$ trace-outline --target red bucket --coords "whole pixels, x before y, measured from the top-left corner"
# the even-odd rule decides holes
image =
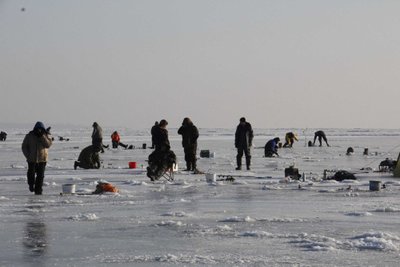
[[[129,165],[130,170],[131,169],[135,169],[137,166],[137,162],[130,162],[128,163]]]

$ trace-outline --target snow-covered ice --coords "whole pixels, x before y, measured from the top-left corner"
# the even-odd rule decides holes
[[[400,148],[400,130],[324,129],[332,147],[306,147],[305,143],[313,137],[314,130],[308,129],[302,137],[303,129],[254,129],[255,136],[251,171],[234,171],[236,151],[233,144],[234,129],[200,129],[199,150],[206,149],[216,153],[214,158],[199,158],[198,167],[205,172],[224,176],[231,175],[236,181],[218,181],[207,184],[205,176],[178,171],[173,182],[162,180],[152,183],[146,176],[145,170],[150,149],[140,149],[143,142],[150,146],[149,130],[115,129],[103,128],[106,144],[113,130],[118,130],[124,143],[136,145],[134,150],[110,149],[100,156],[104,167],[98,170],[73,170],[73,164],[82,148],[90,144],[91,127],[53,127],[52,131],[56,141],[50,149],[43,196],[36,196],[29,192],[26,182],[27,167],[20,148],[23,137],[30,127],[1,128],[8,133],[7,142],[0,142],[0,237],[0,266],[264,266],[397,266],[400,259],[400,200],[400,181],[388,173],[377,173],[370,170],[378,168],[379,162],[387,158],[397,159]],[[276,136],[283,137],[285,133],[293,130],[300,134],[300,139],[292,148],[280,149],[281,158],[264,158],[262,148],[267,140]],[[331,170],[341,169],[356,172],[357,181],[338,182],[322,180],[324,169]],[[119,194],[90,195],[98,181],[108,181],[119,187]],[[174,129],[169,129],[172,148],[177,155],[180,169],[185,165],[181,140]],[[293,164],[306,176],[306,180],[295,181],[284,178],[284,169]],[[62,184],[75,183],[77,195],[60,195]],[[369,180],[379,180],[387,187],[377,192],[369,191]],[[344,154],[350,145],[356,151],[351,157]],[[129,161],[137,161],[137,169],[128,169]],[[69,142],[57,140],[58,135],[70,138]],[[369,156],[362,155],[365,147],[369,148]]]

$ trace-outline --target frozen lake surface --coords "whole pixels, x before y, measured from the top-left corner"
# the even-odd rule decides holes
[[[234,176],[235,182],[220,181],[207,183],[204,175],[195,175],[182,171],[185,165],[181,140],[174,129],[169,129],[172,150],[177,154],[180,170],[176,173],[174,183],[161,180],[153,183],[146,177],[145,170],[150,149],[141,149],[143,142],[150,146],[149,131],[104,128],[104,143],[109,144],[112,131],[117,130],[121,133],[121,142],[137,146],[134,150],[108,149],[101,156],[104,168],[97,170],[73,170],[73,162],[77,159],[81,149],[90,144],[91,128],[64,127],[53,127],[54,143],[50,150],[43,195],[36,196],[29,192],[26,180],[27,166],[20,149],[23,137],[31,127],[4,129],[8,134],[7,142],[0,142],[0,230],[0,266],[264,266],[397,266],[400,259],[400,180],[392,177],[391,173],[376,173],[379,163],[386,158],[396,159],[400,149],[400,130],[324,129],[332,147],[305,147],[305,143],[313,137],[314,129],[254,129],[255,136],[251,171],[234,171],[236,151],[233,145],[234,129],[200,129],[199,151],[205,149],[215,152],[215,158],[202,158],[198,160],[199,169],[206,172]],[[280,149],[281,158],[264,158],[262,146],[271,138],[278,136],[283,139],[286,131],[296,131],[301,139],[292,148]],[[325,169],[357,172],[357,180],[340,182],[321,180]],[[100,180],[111,182],[121,190],[119,194],[90,195]],[[293,164],[306,176],[306,181],[289,181],[284,179],[284,169]],[[78,195],[60,195],[62,184],[75,183]],[[380,180],[387,188],[377,192],[369,191],[369,180]],[[350,145],[355,149],[354,155],[346,157],[345,152]],[[137,161],[138,169],[128,169],[128,161]],[[58,136],[69,137],[70,141],[59,141]],[[362,153],[367,146],[370,154],[366,156]]]

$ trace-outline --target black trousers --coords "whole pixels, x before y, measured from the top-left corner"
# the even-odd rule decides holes
[[[187,169],[190,170],[194,171],[195,170],[197,166],[196,165],[196,154],[197,146],[187,146],[185,147],[184,148],[185,158]]]
[[[34,189],[35,194],[42,194],[42,189],[44,176],[46,164],[46,162],[35,163],[29,162],[28,163],[28,167],[27,178],[29,187]]]
[[[251,159],[250,148],[242,147],[238,147],[240,148],[237,148],[238,153],[237,156],[237,166],[240,168],[242,164],[242,161],[241,161],[243,154],[245,154],[246,162],[247,167],[250,167]]]

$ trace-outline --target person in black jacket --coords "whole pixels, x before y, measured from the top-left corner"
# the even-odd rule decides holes
[[[173,167],[176,162],[176,156],[174,152],[170,149],[170,145],[168,137],[168,132],[166,128],[168,123],[164,118],[154,130],[154,141],[155,149],[149,156],[148,161],[149,165],[147,168],[147,175],[152,181],[157,180],[165,174],[168,170],[172,170]]]
[[[315,144],[317,137],[320,145],[321,147],[322,145],[322,139],[323,139],[328,147],[331,146],[328,143],[327,137],[326,136],[324,132],[325,131],[320,130],[316,132],[315,131],[313,145],[315,145]]]
[[[238,151],[237,158],[237,166],[236,170],[241,170],[241,160],[244,152],[246,158],[246,162],[247,170],[250,170],[251,158],[250,149],[252,145],[253,135],[253,131],[250,123],[246,122],[246,118],[242,117],[238,126],[237,127],[235,135],[235,147],[236,147]]]
[[[170,143],[168,137],[168,132],[166,128],[168,124],[168,123],[165,119],[161,120],[158,126],[154,129],[154,133],[153,138],[154,136],[154,142],[155,150],[160,151],[168,151],[170,148]]]
[[[190,118],[184,118],[182,125],[178,130],[178,134],[182,135],[182,145],[184,148],[185,157],[186,165],[186,171],[192,171],[197,172],[196,163],[197,140],[199,136],[199,133],[197,128],[193,123]]]
[[[159,125],[159,123],[157,120],[154,125],[153,125],[151,129],[152,143],[151,149],[154,149],[155,147],[155,130],[156,132]]]

